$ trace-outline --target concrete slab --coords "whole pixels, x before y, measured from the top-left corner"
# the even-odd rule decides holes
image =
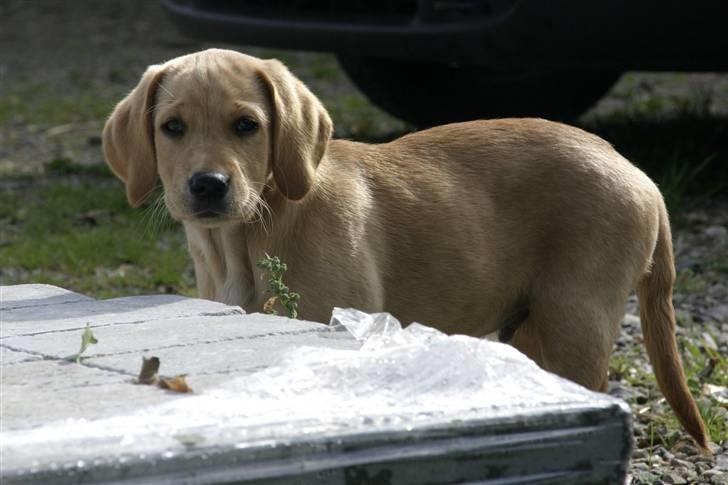
[[[186,374],[191,385],[204,388],[205,381],[196,376],[218,374],[239,376],[270,367],[286,355],[289,350],[302,346],[320,347],[325,344],[325,349],[352,349],[359,348],[360,344],[352,339],[344,340],[324,339],[315,333],[304,333],[292,332],[288,334],[280,334],[259,338],[252,341],[244,339],[236,339],[207,343],[192,344],[183,348],[163,348],[146,351],[144,354],[158,356],[162,363],[161,372],[166,375]],[[135,355],[125,354],[85,359],[86,365],[96,365],[103,368],[114,368],[135,375],[139,372],[141,361],[138,351]]]
[[[239,312],[231,315],[200,317],[202,316],[161,318],[130,323],[122,321],[112,325],[106,323],[90,325],[99,343],[88,348],[84,355],[88,357],[144,351],[167,348],[188,347],[198,343],[213,343],[234,340],[240,340],[285,334],[311,333],[321,328],[319,324],[255,314],[242,321]],[[81,327],[62,332],[44,332],[3,338],[0,342],[10,348],[34,352],[48,358],[62,358],[78,351],[82,332]]]
[[[22,352],[11,350],[5,347],[0,347],[0,361],[3,365],[7,365],[22,362],[41,359],[40,356],[31,354],[26,352]]]
[[[83,301],[91,301],[92,298],[61,288],[55,286],[43,284],[21,284],[23,285],[4,286],[0,286],[0,311],[26,307],[31,307],[35,308],[46,305],[56,305],[64,303]]]
[[[132,377],[117,372],[94,368],[65,361],[51,360],[37,360],[6,366],[3,360],[0,382],[3,397],[0,401],[0,431],[20,430],[38,427],[54,420],[74,418],[79,419],[92,419],[105,417],[114,412],[133,412],[141,403],[154,404],[165,400],[158,393],[146,386],[131,385]],[[125,399],[113,399],[114,392]],[[102,407],[98,403],[105,403]]]
[[[21,302],[2,310],[2,328],[0,332],[0,339],[22,335],[35,335],[47,332],[55,333],[65,330],[73,331],[84,328],[87,324],[93,327],[97,327],[124,324],[137,324],[161,318],[170,318],[190,316],[200,317],[244,314],[242,309],[211,301],[171,295],[156,295],[119,298],[100,301],[87,299],[75,301],[64,301],[57,305],[47,303],[57,297],[34,299],[30,302],[40,302],[35,306]]]
[[[3,311],[0,326],[0,392],[0,480],[4,483],[467,483],[618,483],[624,480],[631,443],[629,410],[621,401],[589,391],[543,371],[509,346],[461,336],[447,336],[415,324],[403,330],[389,318],[356,313],[358,320],[334,327],[262,315],[244,315],[239,308],[198,300],[171,297],[139,297],[101,301],[75,300],[48,305],[46,298],[25,290],[31,304],[18,297]],[[162,375],[185,374],[194,394],[179,394],[133,383],[143,356],[159,356]],[[77,351],[85,322],[90,322],[100,343],[90,347],[80,365],[63,360],[65,356]],[[49,298],[70,297],[60,289],[41,288]]]

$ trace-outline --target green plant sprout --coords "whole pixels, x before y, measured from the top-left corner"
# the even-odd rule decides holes
[[[83,352],[84,353],[90,344],[98,344],[98,341],[91,330],[89,324],[87,323],[81,337],[81,344],[79,352],[70,356],[66,357],[66,361],[67,360],[80,364]]]
[[[267,254],[256,263],[259,268],[267,270],[270,274],[270,278],[268,282],[269,291],[274,294],[264,304],[263,309],[265,313],[274,314],[278,313],[275,309],[275,303],[278,302],[284,307],[289,318],[297,318],[298,313],[297,308],[300,298],[300,294],[290,291],[290,288],[284,284],[282,279],[283,275],[287,270],[287,265],[281,262],[280,258],[276,256],[272,257]]]

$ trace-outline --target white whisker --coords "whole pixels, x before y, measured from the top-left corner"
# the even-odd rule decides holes
[[[250,204],[255,217],[247,222],[249,223],[260,224],[265,234],[268,234],[273,225],[272,211],[269,205],[262,196],[262,194],[266,188],[270,189],[271,187],[265,183],[251,183],[254,185],[258,185],[261,190],[252,193],[250,197]]]
[[[148,115],[154,113],[158,108],[166,106],[172,104],[173,100],[165,100],[165,101],[153,104],[144,113]]]
[[[164,91],[174,100],[176,99],[176,96],[168,89],[161,83],[159,83],[158,88]]]
[[[145,211],[143,216],[144,228],[144,236],[151,236],[158,235],[163,227],[167,215],[164,203],[164,194],[161,190],[154,198],[154,200]]]

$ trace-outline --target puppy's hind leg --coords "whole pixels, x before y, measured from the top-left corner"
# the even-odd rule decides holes
[[[540,366],[544,367],[541,346],[538,334],[535,330],[535,327],[530,318],[527,318],[519,324],[518,328],[514,331],[512,336],[508,339],[501,339],[502,342],[508,343],[530,358]]]
[[[623,304],[613,304],[609,306],[573,297],[566,301],[553,300],[543,303],[534,302],[530,319],[524,326],[524,334],[520,336],[522,340],[531,341],[537,340],[540,348],[540,365],[545,369],[593,390],[606,391],[608,375],[609,359],[618,334],[619,322],[623,314]]]

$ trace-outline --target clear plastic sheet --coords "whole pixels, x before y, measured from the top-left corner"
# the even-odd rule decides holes
[[[76,419],[52,423],[37,429],[1,433],[0,450],[8,467],[62,460],[71,448],[80,461],[101,457],[126,455],[141,457],[162,453],[168,458],[198,446],[232,446],[239,448],[288,443],[319,437],[423,427],[458,421],[528,413],[530,408],[567,408],[576,404],[611,400],[539,369],[536,364],[508,345],[460,335],[449,336],[416,322],[403,329],[398,321],[388,314],[371,315],[354,310],[336,308],[333,313],[330,332],[347,331],[362,343],[360,350],[334,350],[324,347],[295,347],[287,349],[278,364],[252,375],[232,378],[222,385],[190,396],[171,396],[168,403],[127,416],[114,416],[94,421]]]

